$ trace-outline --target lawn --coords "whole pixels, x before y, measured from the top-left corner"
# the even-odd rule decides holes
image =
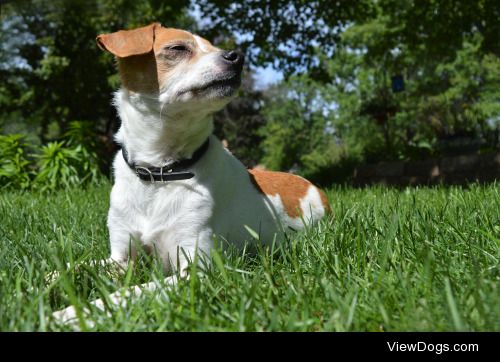
[[[203,271],[193,269],[189,280],[181,281],[175,289],[146,294],[130,300],[126,308],[115,308],[111,316],[95,309],[89,318],[95,325],[88,330],[117,331],[186,331],[452,331],[459,330],[500,331],[500,185],[471,185],[466,188],[452,187],[392,189],[380,187],[362,189],[334,188],[328,191],[334,215],[306,231],[294,234],[279,248],[261,250],[254,256],[245,256],[235,251],[216,253],[211,267]],[[135,269],[129,268],[126,275],[117,277],[110,268],[93,265],[90,261],[107,258],[109,251],[106,218],[110,185],[104,184],[86,189],[74,189],[51,194],[24,193],[3,191],[0,196],[0,331],[69,330],[50,319],[51,312],[72,304],[85,307],[89,301],[119,288],[164,278],[157,262],[143,255]],[[53,269],[64,272],[50,283],[46,277]]]

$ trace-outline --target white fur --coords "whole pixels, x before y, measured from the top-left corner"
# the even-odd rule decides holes
[[[206,53],[208,52],[208,48],[205,45],[203,41],[199,36],[195,35],[193,35],[194,38],[199,48],[202,52]]]
[[[308,189],[307,194],[302,198],[300,202],[303,215],[302,217],[307,224],[309,224],[323,217],[325,213],[324,207],[318,188],[312,185]]]
[[[120,151],[115,157],[113,165],[115,181],[112,189],[108,219],[112,260],[121,264],[135,258],[138,246],[154,252],[162,259],[166,273],[180,268],[181,274],[197,251],[201,257],[208,257],[214,245],[214,237],[221,238],[241,249],[246,242],[255,242],[247,228],[254,230],[263,244],[282,240],[288,226],[298,229],[304,226],[302,219],[289,217],[284,208],[279,195],[269,196],[261,194],[251,182],[247,169],[211,134],[213,128],[211,114],[225,105],[231,99],[208,95],[201,98],[195,92],[185,91],[220,77],[222,71],[218,64],[219,52],[207,52],[194,64],[180,64],[169,76],[157,97],[134,93],[124,89],[117,91],[114,102],[123,121],[115,139],[127,149],[130,159],[140,166],[162,166],[174,159],[189,157],[210,136],[209,151],[190,169],[195,175],[192,179],[176,181],[151,183],[140,180],[125,162]],[[301,204],[306,222],[318,220],[325,212],[316,187],[310,187]],[[59,320],[66,321],[76,318],[75,309],[70,307],[53,315]],[[122,293],[117,291],[110,297],[118,305]],[[94,305],[103,309],[103,301],[97,300]],[[201,50],[206,51],[201,41],[195,37]],[[141,289],[137,287],[128,293],[139,294]],[[155,289],[150,283],[143,287],[148,290]]]
[[[302,213],[302,215],[298,217],[291,217],[286,211],[281,198],[279,194],[265,196],[272,204],[282,224],[286,227],[288,227],[294,230],[298,230],[320,219],[324,216],[325,212],[324,206],[321,200],[318,189],[314,186],[310,185],[305,196],[300,201],[300,206]]]

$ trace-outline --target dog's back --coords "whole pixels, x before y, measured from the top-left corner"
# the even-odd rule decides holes
[[[288,173],[268,171],[256,169],[249,170],[223,146],[216,137],[211,136],[211,147],[206,159],[200,165],[198,182],[206,188],[214,201],[212,216],[206,220],[214,234],[221,236],[232,244],[241,247],[253,237],[248,229],[253,230],[263,244],[271,244],[273,240],[282,241],[284,233],[291,229],[298,230],[319,220],[331,210],[325,194],[310,182],[299,176]],[[206,164],[209,172],[205,177],[205,169]]]

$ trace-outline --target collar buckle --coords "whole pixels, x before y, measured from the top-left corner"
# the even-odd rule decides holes
[[[145,173],[149,174],[150,179],[151,183],[155,183],[155,180],[152,171],[148,168],[139,166],[135,166],[135,172],[138,177],[142,179],[141,175],[139,171],[141,170],[147,172]],[[163,179],[162,180],[163,182]]]
[[[122,149],[122,156],[126,163],[135,173],[137,177],[144,181],[148,181],[154,183],[158,181],[163,182],[182,180],[190,179],[196,175],[188,170],[191,167],[198,161],[199,161],[209,148],[209,139],[207,139],[202,146],[201,146],[195,151],[190,159],[179,160],[162,167],[152,167],[150,168],[136,165],[135,163],[128,160],[128,154],[124,146]]]

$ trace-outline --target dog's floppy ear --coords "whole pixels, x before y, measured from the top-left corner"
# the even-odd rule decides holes
[[[158,23],[153,23],[147,26],[130,30],[123,30],[108,34],[100,34],[96,39],[98,46],[102,49],[108,51],[118,57],[121,58],[149,53],[153,48],[155,34],[155,30],[162,25]]]

